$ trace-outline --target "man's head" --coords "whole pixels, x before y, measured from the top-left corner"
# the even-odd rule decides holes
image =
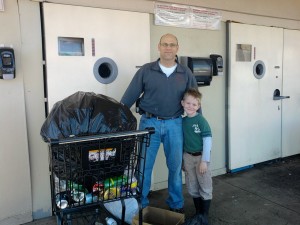
[[[164,34],[160,39],[160,41],[158,45],[158,49],[160,53],[160,59],[162,64],[167,66],[171,63],[172,64],[174,64],[179,47],[177,37],[172,34]]]

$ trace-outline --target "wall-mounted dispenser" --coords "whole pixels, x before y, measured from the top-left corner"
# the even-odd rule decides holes
[[[15,77],[15,62],[14,51],[12,48],[6,47],[0,47],[0,79],[6,79],[4,80],[14,79]]]
[[[219,75],[223,75],[223,59],[221,55],[213,54],[211,54],[210,57],[212,59],[213,67],[213,75],[215,76]]]
[[[193,74],[194,74],[197,81],[198,86],[206,86],[210,85],[211,79],[212,81],[213,69],[213,65],[212,60],[211,58],[195,57],[189,57],[184,56],[180,57],[180,63],[190,68]]]

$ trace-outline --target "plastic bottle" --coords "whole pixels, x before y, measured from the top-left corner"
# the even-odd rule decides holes
[[[126,176],[122,176],[122,175],[118,177],[114,177],[108,178],[104,181],[104,188],[118,187],[122,186],[123,184],[127,182],[128,178]]]
[[[117,222],[112,218],[106,217],[105,220],[107,225],[117,225]]]

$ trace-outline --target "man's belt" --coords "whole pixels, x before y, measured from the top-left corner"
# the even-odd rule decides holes
[[[148,118],[156,118],[158,120],[167,120],[179,118],[181,116],[169,117],[160,117],[155,115],[151,113],[146,112],[144,113],[147,119]]]

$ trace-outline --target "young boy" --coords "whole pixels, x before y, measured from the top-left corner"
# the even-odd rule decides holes
[[[182,102],[181,103],[184,109],[186,115],[183,119],[184,148],[183,161],[183,169],[185,173],[186,185],[188,192],[193,198],[194,203],[196,210],[196,216],[200,214],[207,218],[209,210],[212,195],[212,180],[210,168],[210,154],[212,143],[212,136],[210,127],[206,119],[202,115],[197,112],[201,105],[201,99],[202,95],[197,89],[190,89],[185,92]]]

